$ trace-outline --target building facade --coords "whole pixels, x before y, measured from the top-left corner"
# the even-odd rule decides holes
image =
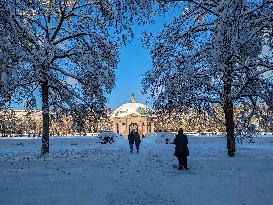
[[[152,110],[147,106],[143,104],[139,103],[136,102],[136,97],[132,94],[131,102],[130,103],[126,103],[116,109],[110,118],[113,127],[112,129],[113,131],[122,134],[126,139],[131,130],[136,130],[140,135],[144,136],[148,133],[154,133],[154,118]]]

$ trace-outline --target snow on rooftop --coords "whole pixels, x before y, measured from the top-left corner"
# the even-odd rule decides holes
[[[114,112],[111,117],[112,118],[119,117],[117,118],[124,117],[125,117],[129,115],[134,114],[141,116],[147,116],[145,117],[152,116],[152,110],[147,106],[141,103],[137,103],[134,95],[132,94],[131,102],[130,103],[126,103],[117,108]]]
[[[116,109],[111,117],[111,118],[116,117],[123,117],[127,116],[131,114],[136,114],[142,116],[150,116],[151,111],[148,106],[145,105],[140,103],[126,103]]]

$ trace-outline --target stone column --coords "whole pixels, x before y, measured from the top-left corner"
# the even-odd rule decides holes
[[[154,133],[155,125],[154,127],[154,123],[155,122],[151,121],[151,133]]]
[[[116,128],[116,124],[115,120],[112,120],[112,130],[113,132],[117,132]]]

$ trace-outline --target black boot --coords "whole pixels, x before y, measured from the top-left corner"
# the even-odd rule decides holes
[[[183,166],[178,166],[178,170],[183,170]]]

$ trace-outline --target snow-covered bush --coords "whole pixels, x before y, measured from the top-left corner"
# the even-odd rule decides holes
[[[242,144],[244,142],[250,143],[254,143],[255,141],[254,142],[254,137],[256,137],[261,133],[257,132],[257,128],[255,124],[249,124],[251,125],[243,126],[238,127],[235,135],[236,142],[239,142],[237,143]]]
[[[148,133],[146,134],[144,139],[146,143],[150,143],[155,144],[157,139],[157,135],[154,133]]]
[[[124,138],[122,137],[123,136],[117,133],[113,132],[108,131],[110,132],[103,132],[99,134],[98,139],[98,143],[105,144],[110,143],[110,144],[114,142],[119,142],[124,140]]]
[[[157,137],[156,142],[159,143],[164,143],[169,144],[173,143],[173,141],[175,137],[173,133],[171,132],[159,132],[158,134],[157,132]]]

